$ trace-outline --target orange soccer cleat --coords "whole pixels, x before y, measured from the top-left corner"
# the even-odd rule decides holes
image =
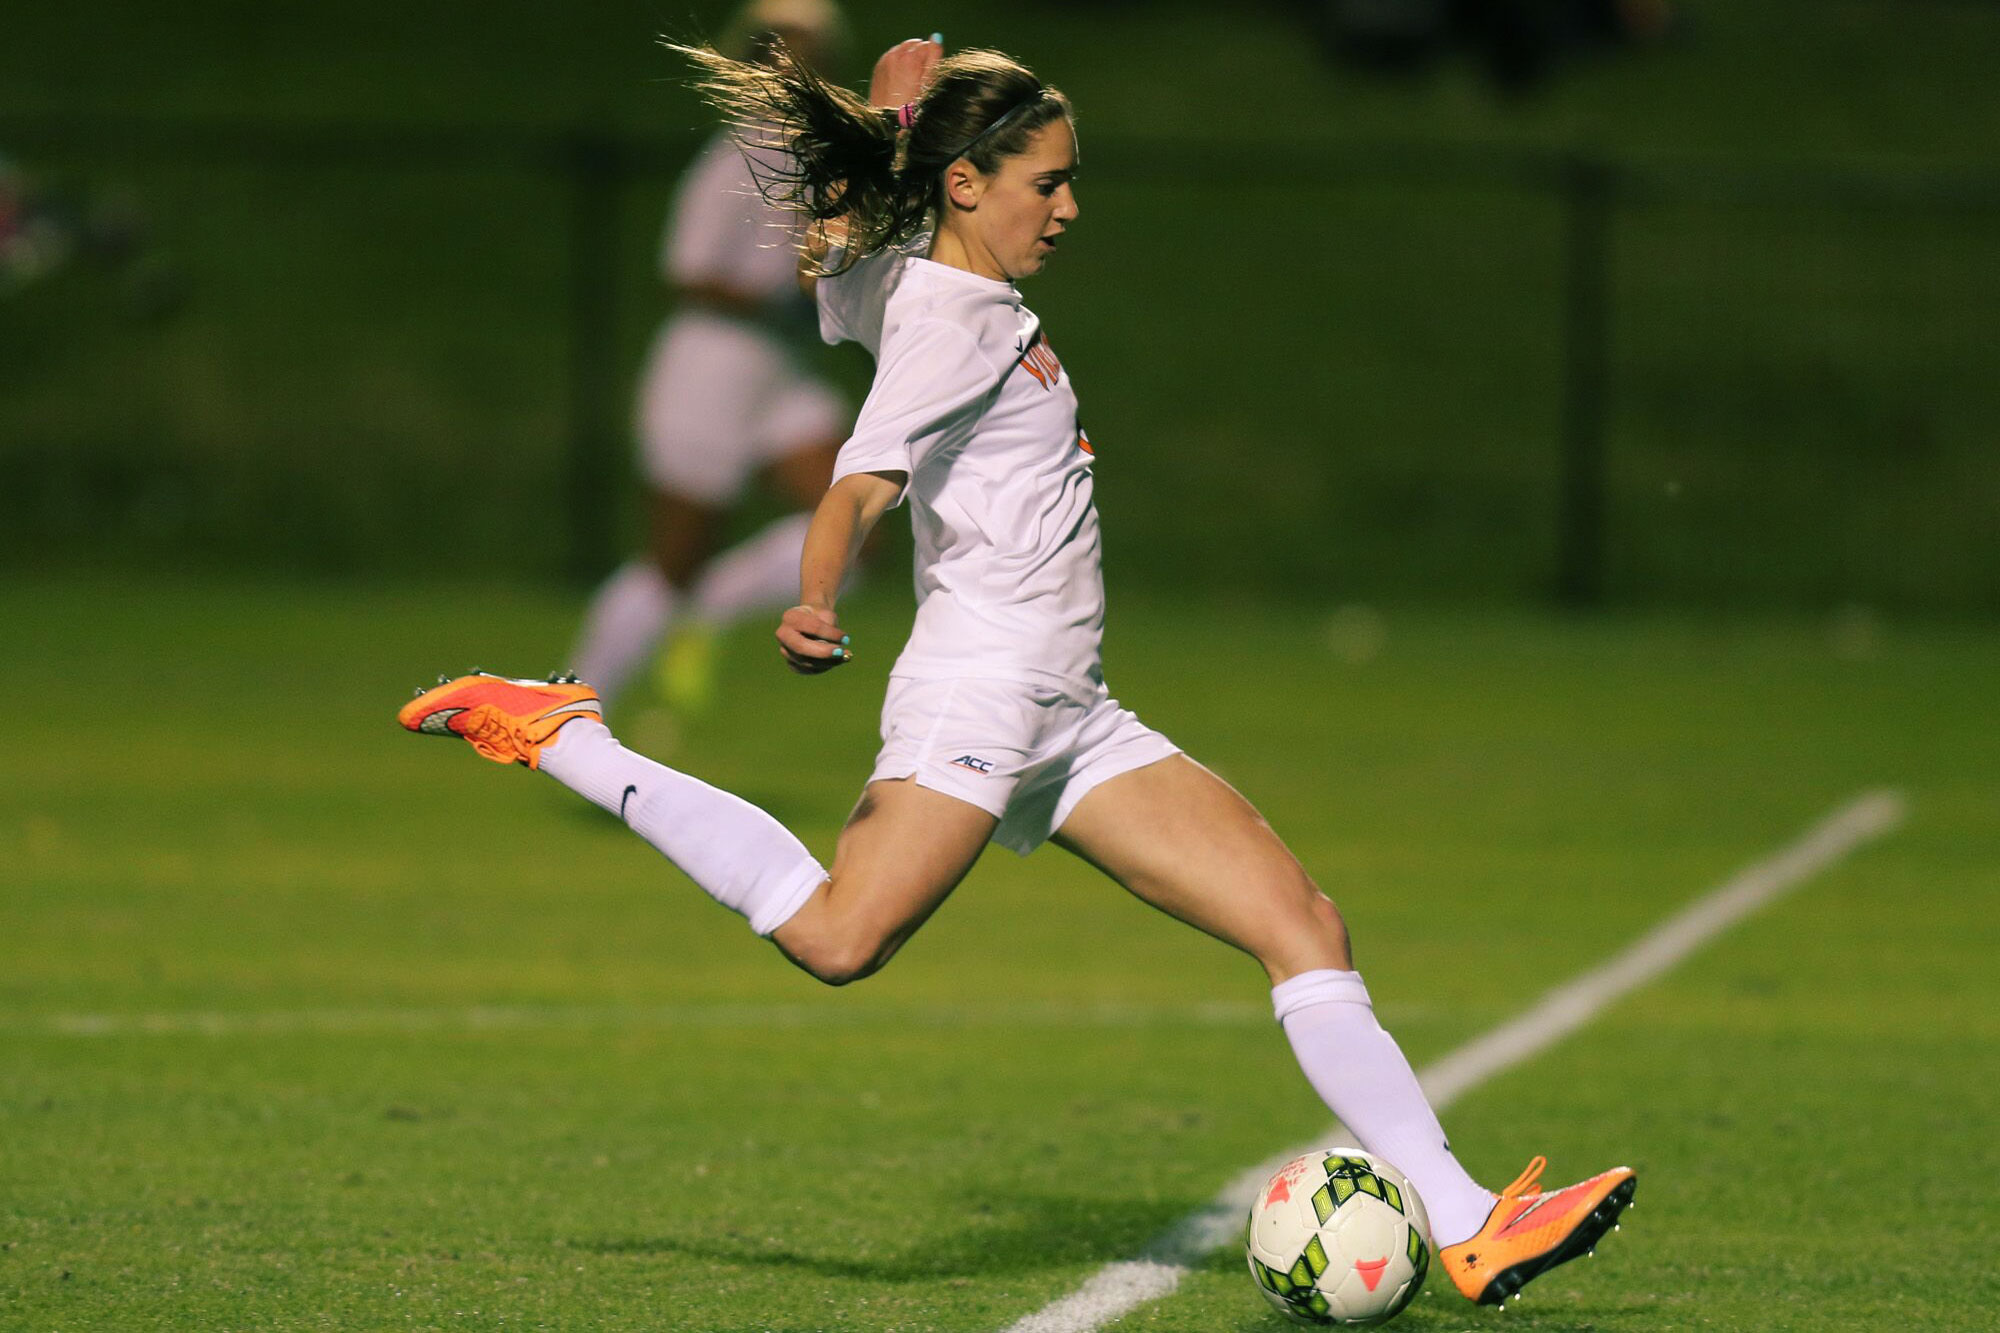
[[[545,681],[508,679],[483,671],[453,679],[442,678],[436,687],[418,691],[417,696],[399,710],[398,721],[408,730],[425,734],[462,736],[481,756],[498,763],[520,763],[539,769],[542,751],[564,724],[582,717],[601,719],[602,711],[596,691],[573,676],[552,676]]]
[[[1438,1250],[1438,1258],[1463,1296],[1482,1304],[1499,1305],[1544,1271],[1590,1252],[1632,1200],[1637,1178],[1631,1168],[1619,1167],[1550,1194],[1535,1189],[1546,1160],[1538,1155],[1517,1179],[1504,1190],[1480,1230],[1467,1240]]]

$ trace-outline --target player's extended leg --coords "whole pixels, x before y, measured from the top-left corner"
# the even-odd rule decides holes
[[[1468,1298],[1495,1303],[1547,1268],[1585,1251],[1607,1229],[1630,1196],[1631,1173],[1621,1168],[1554,1195],[1534,1195],[1525,1177],[1499,1199],[1476,1184],[1457,1161],[1407,1059],[1375,1019],[1365,985],[1351,967],[1347,932],[1337,912],[1250,803],[1187,756],[1175,756],[1112,778],[1086,794],[1056,834],[1057,843],[1096,865],[1144,901],[1248,953],[1262,964],[1273,982],[1274,1007],[1308,1080],[1364,1148],[1396,1164],[1411,1178],[1425,1202],[1445,1267]],[[1530,1212],[1542,1213],[1531,1228],[1521,1226]]]
[[[621,566],[599,588],[588,607],[570,665],[583,679],[591,681],[605,700],[615,699],[665,636],[688,602],[685,591],[714,553],[716,536],[725,512],[702,501],[663,490],[652,493],[648,514],[648,550]]]
[[[602,725],[596,693],[576,680],[522,681],[475,673],[421,692],[397,714],[402,726],[421,733],[464,737],[485,758],[537,768],[620,818],[713,898],[740,914],[805,970],[829,984],[845,984],[878,970],[938,906],[976,861],[997,823],[986,811],[908,780],[871,782],[841,834],[831,875],[780,822],[748,802],[626,748]]]

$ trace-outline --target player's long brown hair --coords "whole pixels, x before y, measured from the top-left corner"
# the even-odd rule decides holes
[[[996,170],[1003,159],[1024,151],[1035,131],[1072,112],[1066,96],[999,51],[968,49],[940,60],[928,87],[913,107],[913,126],[902,132],[895,111],[871,107],[858,94],[829,83],[785,53],[769,65],[734,61],[709,48],[669,43],[668,47],[692,60],[702,72],[695,87],[725,116],[746,146],[784,148],[784,156],[759,155],[753,160],[760,190],[774,203],[816,220],[843,219],[847,230],[843,256],[827,271],[836,273],[861,258],[908,240],[925,229],[942,206],[944,170],[962,156],[984,173]]]

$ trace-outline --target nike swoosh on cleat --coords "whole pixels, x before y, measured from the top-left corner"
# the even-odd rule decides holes
[[[601,718],[602,710],[600,702],[595,699],[586,699],[556,706],[536,717],[534,721],[543,721],[563,713],[594,715]]]
[[[1509,1220],[1494,1233],[1495,1239],[1507,1239],[1522,1228],[1529,1219],[1553,1199],[1556,1195],[1542,1195],[1526,1208]]]

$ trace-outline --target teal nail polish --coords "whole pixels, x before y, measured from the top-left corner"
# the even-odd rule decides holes
[[[943,41],[941,32],[935,32],[930,36],[930,41],[937,46],[942,47]]]
[[[840,641],[841,645],[845,646],[850,643],[850,636],[844,634]]]

